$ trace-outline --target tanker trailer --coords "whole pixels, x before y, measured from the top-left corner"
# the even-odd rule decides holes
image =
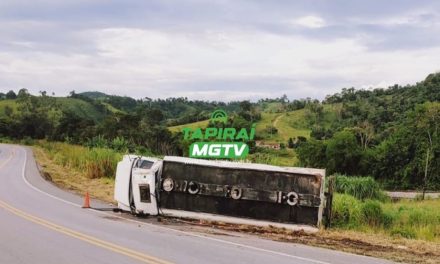
[[[144,157],[124,156],[123,160],[118,165],[115,187],[115,198],[118,202],[119,208],[138,214],[158,215],[159,211],[170,212],[175,216],[182,212],[206,213],[210,214],[291,224],[303,224],[319,226],[322,218],[324,203],[324,190],[325,170],[304,168],[282,167],[260,164],[212,160],[206,160],[169,156],[161,160]],[[143,163],[151,164],[150,168],[140,168]]]

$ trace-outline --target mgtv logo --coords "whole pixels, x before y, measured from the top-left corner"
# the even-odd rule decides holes
[[[253,124],[250,130],[244,128],[238,129],[230,127],[221,128],[213,127],[209,127],[204,130],[200,128],[193,129],[191,128],[183,128],[184,140],[197,140],[197,142],[192,143],[189,148],[189,156],[195,158],[224,158],[241,159],[246,157],[249,153],[249,147],[245,142],[254,139],[255,133],[255,124]],[[215,111],[211,115],[211,119],[212,123],[219,122],[226,124],[228,120],[228,117],[225,111],[220,109]]]

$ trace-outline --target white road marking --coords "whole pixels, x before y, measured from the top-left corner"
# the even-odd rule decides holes
[[[204,239],[235,246],[250,249],[257,251],[273,254],[281,256],[309,262],[313,263],[324,264],[331,264],[331,263],[293,255],[276,251],[265,249],[247,245],[220,239],[205,236],[174,229],[156,225],[139,221],[118,216],[104,212],[93,209],[90,210],[102,214],[109,215],[138,224],[147,225],[156,228],[160,228],[164,230],[171,231],[183,234],[190,236]],[[31,188],[38,192],[54,199],[79,208],[82,206],[77,204],[63,199],[55,196],[44,191],[34,186],[26,179],[25,175],[25,171],[27,160],[27,152],[25,148],[20,147],[24,152],[24,162],[22,170],[22,178],[25,183]]]

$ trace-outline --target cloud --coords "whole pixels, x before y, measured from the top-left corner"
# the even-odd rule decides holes
[[[92,0],[87,2],[75,1],[64,3],[46,0],[32,6],[20,1],[12,1],[7,5],[1,4],[0,35],[0,90],[26,88],[35,93],[40,90],[53,91],[58,95],[65,95],[72,90],[80,91],[97,90],[113,94],[128,95],[138,98],[153,97],[185,96],[191,99],[228,100],[248,99],[255,100],[264,97],[276,97],[287,94],[291,99],[309,97],[322,98],[345,87],[369,87],[373,84],[380,85],[413,83],[422,79],[428,74],[439,70],[440,52],[440,20],[437,14],[438,4],[433,1],[421,1],[416,4],[409,1],[389,2],[342,2],[330,5],[325,2],[311,5],[309,1],[275,2],[249,1],[243,2],[220,0],[207,3],[195,0],[182,1],[177,4],[171,1],[129,1],[125,2]]]
[[[294,23],[294,24],[302,26],[309,28],[320,28],[325,26],[326,25],[324,20],[322,18],[315,16],[303,16],[305,17],[301,17],[293,21]]]

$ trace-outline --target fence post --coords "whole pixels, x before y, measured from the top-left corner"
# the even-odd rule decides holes
[[[335,187],[335,176],[331,176],[328,178],[328,182],[327,191],[325,194],[326,200],[325,217],[326,215],[325,228],[327,228],[331,227],[332,213],[332,209],[333,195]]]

